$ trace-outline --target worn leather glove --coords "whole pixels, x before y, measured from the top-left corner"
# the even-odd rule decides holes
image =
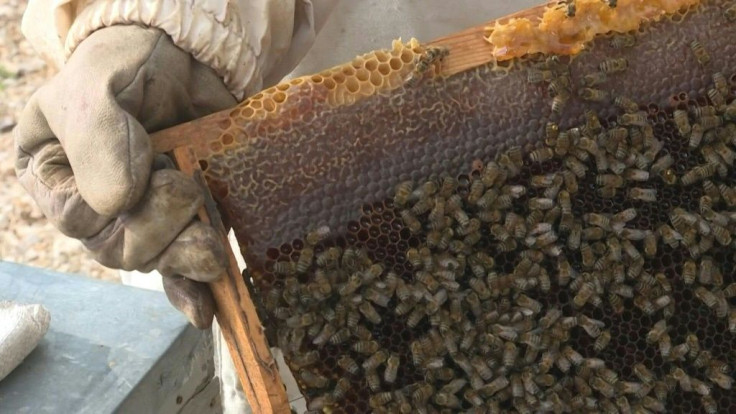
[[[50,221],[66,235],[80,239],[98,262],[109,267],[147,272],[157,268],[164,276],[164,288],[170,301],[198,328],[210,327],[214,312],[214,303],[207,283],[221,274],[225,262],[224,251],[215,230],[193,218],[203,201],[200,187],[177,170],[161,168],[165,163],[156,163],[148,133],[233,106],[236,101],[213,71],[173,44],[170,38],[160,30],[135,26],[113,26],[96,31],[80,44],[60,73],[33,95],[23,113],[15,130],[16,152],[16,172],[22,185],[32,196]]]

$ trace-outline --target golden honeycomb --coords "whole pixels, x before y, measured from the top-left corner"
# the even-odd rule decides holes
[[[579,39],[584,48],[575,55],[522,54],[446,77],[439,76],[445,50],[396,42],[391,50],[369,54],[324,73],[275,87],[235,108],[218,141],[200,143],[197,151],[209,182],[242,246],[271,345],[280,346],[314,412],[730,412],[736,408],[732,387],[736,325],[736,261],[733,236],[736,231],[736,88],[735,1],[619,1],[620,13],[655,13],[634,30],[623,33],[586,32]],[[570,22],[595,15],[614,20],[617,9],[582,1]],[[503,30],[537,30],[514,19],[488,34],[495,47],[504,44]],[[553,6],[545,23],[562,18]]]

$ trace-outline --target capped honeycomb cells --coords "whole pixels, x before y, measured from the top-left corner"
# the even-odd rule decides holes
[[[532,56],[514,61],[499,73],[493,64],[442,80],[427,79],[384,95],[354,102],[351,109],[374,120],[364,125],[343,113],[327,121],[314,116],[299,134],[315,133],[327,141],[289,141],[285,135],[259,136],[246,149],[233,145],[238,158],[207,158],[208,180],[227,189],[228,218],[234,223],[253,274],[271,344],[280,346],[312,408],[336,412],[459,411],[481,406],[492,412],[583,411],[720,412],[732,411],[736,402],[730,391],[736,326],[734,271],[736,111],[730,55],[713,46],[719,39],[697,34],[712,61],[701,67],[691,50],[693,30],[667,31],[653,24],[650,31],[681,48],[693,65],[654,79],[646,68],[657,64],[657,38],[634,32],[635,43],[614,44],[615,35],[603,36],[577,58]],[[238,186],[218,180],[219,173],[252,169],[244,160],[252,160],[267,143],[282,151],[277,159],[267,152],[261,162],[302,172],[277,185],[265,169],[237,176]],[[682,22],[717,19],[724,3],[716,1],[682,17]],[[263,213],[263,222],[243,224],[246,211]],[[584,87],[604,92],[602,99],[584,99]],[[252,137],[252,128],[268,129],[269,124],[255,122],[239,132]],[[340,180],[327,179],[333,162],[339,164]],[[253,205],[257,193],[273,203]],[[413,112],[411,105],[436,109]],[[253,185],[247,177],[264,178]],[[373,139],[386,145],[365,145]],[[332,129],[319,130],[320,121]]]

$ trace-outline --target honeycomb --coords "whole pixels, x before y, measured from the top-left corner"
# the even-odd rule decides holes
[[[217,141],[200,143],[197,151],[207,178],[242,246],[271,343],[281,347],[313,411],[330,412],[731,412],[736,404],[731,388],[736,324],[733,235],[736,230],[736,102],[734,1],[704,1],[625,33],[596,34],[577,55],[523,55],[445,77],[438,76],[446,50],[396,42],[392,50],[365,55],[349,65],[274,88],[236,108]],[[386,62],[389,70],[374,84],[370,79]]]

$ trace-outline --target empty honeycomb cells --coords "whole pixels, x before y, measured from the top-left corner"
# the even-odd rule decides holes
[[[729,412],[736,409],[732,388],[736,323],[734,236],[736,229],[736,130],[735,23],[729,11],[734,2],[706,1],[630,33],[598,35],[576,57],[532,55],[487,65],[445,78],[430,76],[438,62],[430,62],[418,82],[416,67],[434,51],[409,43],[346,67],[283,87],[281,105],[247,104],[238,109],[290,114],[278,117],[250,112],[233,117],[219,141],[231,150],[198,149],[207,162],[206,174],[244,249],[272,344],[280,346],[312,410],[330,412]],[[354,82],[361,67],[369,69],[357,84],[364,85],[385,62],[390,70],[361,98]]]

